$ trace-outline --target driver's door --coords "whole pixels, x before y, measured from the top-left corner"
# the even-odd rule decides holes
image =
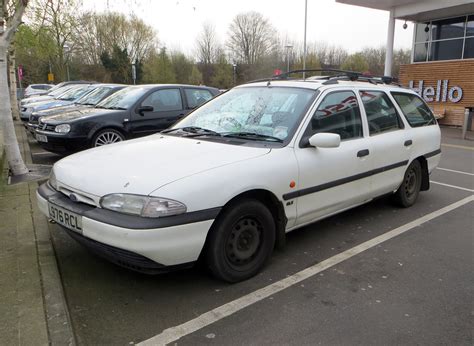
[[[309,122],[300,142],[294,149],[299,167],[299,185],[296,192],[291,195],[297,197],[297,225],[302,225],[370,199],[370,189],[371,177],[367,176],[372,168],[371,153],[372,149],[364,135],[365,123],[362,119],[357,96],[352,90],[328,92],[323,98]],[[333,148],[318,148],[309,146],[308,138],[317,133],[335,133],[340,135],[341,143],[339,147]]]
[[[147,95],[139,105],[135,109],[132,116],[131,126],[131,131],[134,137],[146,135],[158,132],[169,127],[186,114],[183,103],[181,91],[179,88],[167,88],[154,91]],[[140,107],[152,107],[154,111],[140,111]]]

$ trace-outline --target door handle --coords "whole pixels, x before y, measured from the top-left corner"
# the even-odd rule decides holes
[[[413,144],[412,140],[407,140],[404,142],[404,146],[408,147],[409,146]]]
[[[357,156],[357,157],[362,158],[360,157],[368,156],[369,154],[369,150],[367,149],[362,150],[358,151]]]

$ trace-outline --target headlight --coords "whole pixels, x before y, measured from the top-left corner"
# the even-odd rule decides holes
[[[186,212],[186,206],[180,202],[164,198],[127,194],[111,194],[103,197],[100,202],[102,208],[116,211],[121,213],[137,215],[144,217],[155,218],[174,215],[181,214]]]
[[[52,169],[50,173],[49,182],[49,183],[51,186],[52,187],[56,190],[57,190],[57,183],[54,171],[54,169]]]
[[[68,124],[60,124],[55,127],[55,132],[60,133],[69,133],[70,131],[70,125]]]

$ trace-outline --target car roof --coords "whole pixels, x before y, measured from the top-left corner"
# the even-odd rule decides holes
[[[303,88],[317,90],[323,90],[335,88],[364,88],[373,90],[396,91],[411,93],[416,93],[412,90],[396,84],[373,83],[366,81],[335,80],[319,79],[305,79],[307,80],[300,79],[274,80],[268,79],[270,80],[253,82],[237,86],[236,88],[240,88],[262,86],[273,86],[284,87]]]
[[[218,90],[217,89],[212,87],[201,85],[197,85],[179,84],[143,84],[139,85],[131,85],[127,87],[133,87],[150,89],[158,87],[184,87],[197,88],[214,89]]]

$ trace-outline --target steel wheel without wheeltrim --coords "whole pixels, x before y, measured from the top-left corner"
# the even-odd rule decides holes
[[[230,265],[237,269],[240,267],[244,267],[256,257],[261,247],[261,235],[263,228],[260,222],[250,217],[245,217],[238,221],[233,227],[227,240],[226,249],[226,258]]]
[[[409,207],[413,205],[416,201],[420,191],[421,186],[422,172],[420,163],[418,160],[414,160],[407,169],[404,175],[403,181],[399,188],[394,196],[396,201],[400,206],[405,207]]]
[[[94,146],[96,147],[106,145],[123,141],[123,137],[118,134],[117,132],[111,131],[106,131],[98,135],[94,142]]]

